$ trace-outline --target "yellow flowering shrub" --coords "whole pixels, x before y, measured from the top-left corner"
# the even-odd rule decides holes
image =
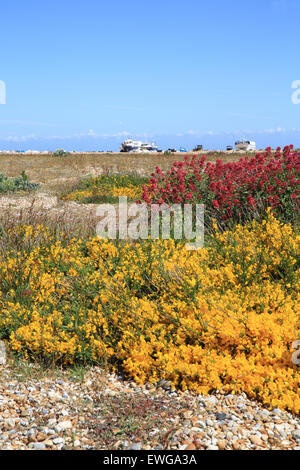
[[[184,244],[169,240],[149,240],[138,242],[101,240],[95,237],[85,241],[75,239],[60,241],[44,227],[16,227],[10,237],[16,241],[15,246],[0,255],[0,335],[9,341],[11,349],[17,354],[69,364],[75,361],[105,363],[115,367],[122,367],[126,374],[141,383],[146,381],[155,382],[163,378],[170,380],[174,387],[191,390],[197,393],[210,393],[218,389],[233,393],[243,392],[269,406],[300,413],[300,369],[292,360],[292,343],[299,338],[300,329],[299,254],[300,237],[290,225],[283,225],[270,214],[262,223],[254,222],[223,233],[216,232],[205,248],[197,251],[187,251]]]
[[[141,198],[142,192],[141,188],[138,188],[134,186],[130,186],[124,187],[111,187],[109,193],[104,189],[80,190],[70,193],[63,198],[66,200],[70,200],[81,201],[87,198],[92,198],[110,195],[110,196],[114,197],[125,196],[130,199],[135,200]]]
[[[148,179],[134,175],[111,175],[109,176],[92,177],[82,181],[77,189],[67,194],[62,198],[65,200],[73,200],[81,202],[98,202],[103,199],[109,202],[118,202],[118,196],[125,196],[129,199],[135,201],[141,198],[143,191],[142,186]]]

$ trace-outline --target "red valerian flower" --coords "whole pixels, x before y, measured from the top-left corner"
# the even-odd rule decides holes
[[[170,171],[164,172],[158,167],[150,180],[143,188],[143,194],[142,198],[147,204],[154,203],[161,199],[167,204],[190,201],[200,201],[212,211],[218,211],[224,221],[234,217],[239,223],[243,217],[247,220],[247,210],[263,210],[270,205],[278,216],[282,216],[285,221],[288,216],[293,220],[293,214],[298,210],[299,198],[299,192],[296,188],[299,184],[300,152],[293,150],[293,146],[287,146],[282,150],[278,147],[275,152],[268,147],[264,152],[258,153],[254,157],[245,156],[236,161],[224,162],[220,158],[214,163],[206,161],[206,156],[185,156],[183,161],[174,163]]]

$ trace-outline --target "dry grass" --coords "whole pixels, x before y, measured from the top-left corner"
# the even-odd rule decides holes
[[[101,153],[80,153],[76,154],[70,154],[64,157],[54,157],[50,154],[36,154],[32,155],[16,154],[0,154],[0,172],[8,176],[19,176],[24,169],[31,181],[42,184],[43,188],[58,193],[71,189],[76,185],[81,177],[88,174],[96,175],[100,175],[104,173],[118,173],[122,174],[137,173],[143,176],[149,176],[154,171],[155,166],[159,166],[164,171],[170,168],[174,161],[183,159],[185,154],[181,153],[166,155],[162,153],[152,154]],[[236,160],[243,155],[239,153],[228,153],[206,152],[207,159],[214,162],[218,157],[225,161]],[[191,155],[196,152],[190,152]]]
[[[2,234],[0,246],[0,252],[13,243],[10,239],[10,230],[16,225],[22,224],[35,226],[40,225],[48,226],[50,230],[55,231],[58,238],[71,238],[75,236],[86,239],[90,236],[95,236],[96,224],[97,224],[96,207],[94,204],[84,205],[73,202],[61,201],[55,196],[40,192],[33,195],[13,195],[9,197],[3,196],[0,199],[0,233]]]
[[[62,201],[60,196],[75,189],[78,185],[82,176],[86,175],[119,174],[137,174],[143,176],[150,176],[157,166],[165,171],[171,168],[174,161],[183,159],[185,154],[181,153],[166,155],[161,153],[151,154],[101,153],[78,153],[56,158],[50,154],[0,154],[0,173],[11,177],[20,175],[22,171],[26,172],[31,182],[40,183],[40,189],[31,193],[19,193],[5,194],[0,196],[0,231],[5,234],[14,224],[24,224],[33,225],[44,224],[64,235],[86,237],[95,235],[95,231],[97,220],[95,212],[96,208],[95,204],[82,205],[72,201]],[[243,154],[207,152],[207,159],[211,161],[221,158],[225,161],[239,159]]]

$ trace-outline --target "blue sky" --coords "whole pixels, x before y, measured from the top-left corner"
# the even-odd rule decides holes
[[[296,0],[213,0],[209,2],[198,0],[104,1],[100,0],[55,0],[44,2],[32,0],[0,3],[0,78],[6,85],[6,104],[0,104],[0,149],[54,149],[60,147],[79,150],[116,150],[126,136],[155,141],[162,148],[182,145],[189,148],[201,143],[208,148],[223,148],[239,138],[253,138],[259,147],[293,144],[300,147],[300,106],[292,103],[292,82],[300,79],[299,36],[300,2]]]

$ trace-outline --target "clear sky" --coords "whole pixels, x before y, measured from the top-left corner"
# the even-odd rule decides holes
[[[300,105],[292,104],[292,82],[300,79],[300,45],[299,36],[300,0],[109,0],[50,0],[42,2],[35,0],[13,0],[0,3],[0,80],[6,84],[6,104],[0,104],[0,149],[54,149],[60,147],[80,150],[109,149],[116,150],[127,135],[145,140],[154,139],[161,148],[182,145],[189,148],[196,144],[203,144],[208,148],[223,148],[239,138],[253,138],[260,147],[293,144],[300,147]]]

